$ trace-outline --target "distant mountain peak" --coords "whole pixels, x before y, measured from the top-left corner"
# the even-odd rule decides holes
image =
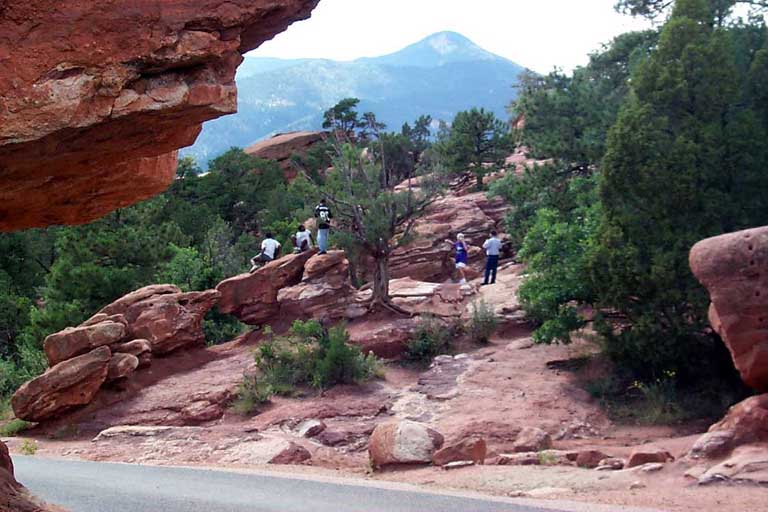
[[[425,67],[437,67],[452,63],[459,62],[485,60],[506,60],[483,49],[466,37],[456,32],[448,31],[443,31],[431,35],[397,52],[380,57],[359,59],[366,62],[375,61],[380,64],[402,66]]]

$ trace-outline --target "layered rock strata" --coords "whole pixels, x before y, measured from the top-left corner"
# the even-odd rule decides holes
[[[0,174],[0,232],[46,225],[83,223],[163,191],[174,179],[177,149],[193,143],[205,121],[236,111],[235,71],[245,53],[287,28],[293,22],[308,17],[319,0],[148,0],[139,3],[77,0],[64,3],[51,0],[6,0],[0,8]]]

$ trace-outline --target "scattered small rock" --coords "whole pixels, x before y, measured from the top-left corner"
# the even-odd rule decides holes
[[[611,471],[622,470],[625,465],[625,460],[618,458],[607,458],[600,461],[598,465],[595,469],[599,471]]]
[[[598,450],[585,450],[578,453],[576,460],[577,466],[584,468],[593,469],[599,467],[602,461],[609,458],[609,456]]]
[[[552,447],[552,440],[549,434],[541,429],[534,427],[526,427],[521,430],[517,437],[513,447],[514,451],[519,453],[524,452],[537,452],[553,448]]]
[[[315,419],[309,419],[304,421],[298,425],[297,430],[299,436],[307,438],[315,437],[326,429],[325,423],[319,420]]]
[[[442,448],[435,453],[432,460],[434,465],[443,466],[453,462],[464,461],[468,460],[478,464],[483,464],[487,453],[487,445],[484,439],[477,437],[472,437]]]
[[[475,465],[475,462],[471,461],[454,461],[441,466],[445,470],[450,470],[462,468]]]
[[[629,489],[632,490],[637,490],[646,488],[646,486],[644,483],[637,481],[630,484]]]
[[[631,468],[644,465],[650,463],[665,463],[670,461],[674,461],[674,458],[668,451],[660,449],[650,449],[636,448],[631,453],[627,464],[627,468]]]
[[[309,451],[301,445],[291,442],[286,448],[272,458],[268,463],[273,464],[291,465],[300,464],[312,458]]]

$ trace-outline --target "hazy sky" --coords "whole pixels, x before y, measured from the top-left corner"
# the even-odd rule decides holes
[[[250,54],[262,56],[289,58],[309,57],[349,60],[365,56],[377,56],[396,51],[435,32],[450,30],[463,34],[485,49],[540,72],[549,72],[555,65],[569,70],[587,62],[587,54],[622,32],[648,26],[647,22],[618,14],[613,10],[614,0],[321,0],[311,19],[296,23],[286,31]]]

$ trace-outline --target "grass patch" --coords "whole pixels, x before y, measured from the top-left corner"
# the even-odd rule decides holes
[[[19,449],[22,454],[29,456],[33,456],[37,453],[38,447],[37,442],[30,440],[25,440],[22,444]]]
[[[0,437],[14,437],[28,429],[34,424],[20,419],[13,419],[0,426]]]
[[[467,334],[472,341],[479,344],[485,344],[489,342],[490,338],[497,328],[499,323],[499,319],[494,310],[488,303],[481,299],[472,303],[472,315],[466,327]]]

